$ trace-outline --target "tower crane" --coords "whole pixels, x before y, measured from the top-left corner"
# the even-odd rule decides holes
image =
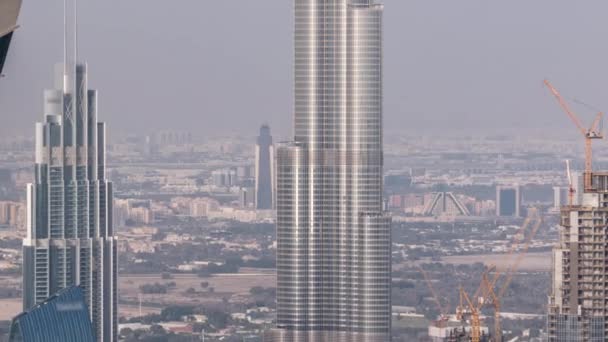
[[[474,303],[469,296],[462,286],[460,288],[460,304],[457,311],[457,317],[460,319],[464,319],[465,315],[470,315],[471,325],[471,342],[480,342],[481,329],[480,312],[483,305],[483,301],[478,301],[478,303]]]
[[[556,98],[560,106],[567,114],[578,129],[585,139],[585,160],[584,183],[585,190],[592,190],[592,140],[605,138],[599,127],[603,117],[602,111],[598,113],[589,129],[584,128],[583,124],[576,114],[571,110],[568,104],[561,95],[547,79],[543,82],[549,90]]]
[[[530,243],[535,236],[542,223],[542,219],[534,208],[532,213],[535,217],[535,224],[525,240],[525,245],[514,261],[505,273],[505,278],[503,283],[498,292],[494,291],[497,281],[500,276],[500,272],[496,272],[491,280],[488,278],[487,273],[483,275],[482,283],[485,291],[484,291],[483,296],[488,299],[488,304],[491,304],[494,308],[494,339],[498,342],[502,342],[502,333],[500,317],[501,307],[501,300],[513,279],[514,273],[519,267],[528,250]]]
[[[428,287],[432,295],[440,314],[438,321],[437,320],[438,327],[446,327],[447,325],[449,308],[442,305],[429,277],[428,274],[422,267],[418,266],[419,271],[421,272]]]
[[[479,342],[481,338],[481,321],[480,317],[482,308],[488,304],[493,304],[495,311],[495,341],[501,341],[501,336],[500,319],[499,315],[500,311],[500,299],[512,281],[513,273],[519,266],[529,247],[530,242],[538,230],[542,221],[539,216],[537,208],[531,208],[526,218],[516,235],[524,234],[532,223],[536,222],[525,240],[525,244],[521,252],[506,271],[502,271],[493,266],[489,266],[487,270],[483,273],[480,285],[473,297],[469,296],[462,286],[460,288],[460,304],[457,309],[457,318],[462,320],[469,316],[471,324],[471,342]],[[494,289],[498,279],[503,273],[507,275],[502,287],[497,295]],[[507,256],[510,260],[512,258],[519,245],[518,241],[514,241]],[[493,272],[493,276],[490,280],[489,274]]]
[[[480,342],[481,336],[481,310],[486,302],[484,294],[484,284],[483,280],[495,267],[491,266],[483,273],[481,283],[473,297],[469,296],[469,295],[462,286],[460,286],[459,293],[459,305],[456,313],[457,319],[464,321],[468,316],[471,324],[471,330],[470,334],[471,342]]]

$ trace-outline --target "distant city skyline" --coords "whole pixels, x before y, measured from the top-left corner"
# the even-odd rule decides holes
[[[426,1],[387,0],[386,5],[395,9],[385,17],[385,85],[385,116],[387,135],[404,131],[423,133],[462,131],[477,134],[538,134],[555,127],[574,137],[576,133],[540,84],[545,77],[554,81],[566,95],[578,98],[603,109],[608,108],[608,101],[602,93],[608,73],[603,67],[608,48],[600,43],[608,32],[602,24],[608,4],[598,0],[575,4],[567,0],[511,1],[491,4],[480,0],[434,3]],[[91,84],[105,93],[104,113],[112,124],[110,138],[138,131],[144,133],[165,128],[183,129],[198,125],[197,129],[206,134],[245,134],[261,122],[269,122],[276,137],[292,135],[291,58],[293,51],[290,32],[292,3],[284,0],[202,2],[194,0],[184,0],[172,6],[153,0],[81,2],[81,19],[88,22],[82,29],[81,55],[100,71],[91,77]],[[40,109],[38,95],[52,80],[51,66],[61,58],[61,5],[52,1],[37,2],[25,1],[19,21],[20,28],[15,35],[0,87],[0,118],[11,117],[10,124],[0,126],[0,134],[31,134],[31,125]],[[160,22],[173,23],[170,31],[158,28]],[[139,84],[155,85],[159,82],[173,86],[143,87]],[[578,107],[582,115],[591,114],[586,108]],[[175,55],[180,55],[180,63],[173,63]],[[163,49],[158,49],[158,41],[163,41]],[[574,21],[578,25],[562,25]]]

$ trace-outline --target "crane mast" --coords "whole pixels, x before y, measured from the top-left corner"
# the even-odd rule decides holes
[[[586,129],[579,118],[571,109],[569,105],[553,85],[547,80],[543,82],[557,100],[561,108],[564,110],[576,127],[582,134],[585,140],[585,160],[584,183],[585,190],[593,190],[592,179],[592,140],[604,138],[603,134],[599,128],[601,122],[603,118],[603,112],[598,113],[589,129]]]

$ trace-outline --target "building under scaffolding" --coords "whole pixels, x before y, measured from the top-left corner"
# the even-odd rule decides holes
[[[561,221],[560,242],[553,252],[553,275],[552,292],[549,298],[548,313],[548,342],[575,341],[606,341],[608,325],[608,173],[592,172],[589,186],[579,187],[574,203],[561,207]]]

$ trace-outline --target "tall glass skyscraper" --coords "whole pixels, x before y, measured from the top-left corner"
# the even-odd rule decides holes
[[[23,263],[23,305],[25,311],[44,301],[57,292],[72,285],[81,285],[96,337],[99,342],[117,342],[117,293],[116,258],[117,248],[112,225],[112,183],[106,179],[105,124],[97,121],[97,91],[87,89],[87,67],[84,63],[69,67],[61,66],[58,70],[56,89],[46,91],[44,95],[44,122],[36,124],[35,181],[27,187],[28,212],[27,219],[27,236],[24,240]]]
[[[12,322],[9,337],[9,342],[95,342],[94,336],[88,309],[84,299],[84,293],[81,287],[73,286],[60,291],[41,303],[14,318]]]
[[[372,0],[295,0],[295,141],[277,146],[277,230],[278,238],[277,261],[278,282],[277,299],[277,328],[267,335],[269,341],[390,341],[391,319],[391,260],[390,217],[383,211],[382,188],[383,165],[382,124],[382,20],[383,6]]]
[[[256,144],[255,169],[255,205],[257,209],[272,209],[274,204],[274,176],[273,172],[274,168],[274,151],[273,142],[269,125],[262,125]]]

